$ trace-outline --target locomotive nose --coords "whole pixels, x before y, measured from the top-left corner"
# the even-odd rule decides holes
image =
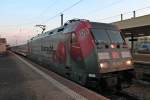
[[[97,53],[98,65],[100,72],[100,73],[104,73],[113,72],[125,70],[131,69],[133,68],[132,57],[130,51],[129,52],[128,48],[124,48],[123,45],[119,44],[113,44],[115,43],[108,44],[104,43],[106,44],[102,43],[104,44],[98,44],[97,47]],[[107,47],[106,49],[105,45],[109,45],[108,49]],[[117,46],[118,45],[120,46]]]

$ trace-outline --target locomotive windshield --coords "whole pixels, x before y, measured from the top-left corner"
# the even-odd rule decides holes
[[[111,42],[116,43],[123,43],[124,41],[122,37],[120,32],[118,31],[111,30],[107,30],[107,34],[108,33],[111,40]]]
[[[94,36],[96,43],[110,43],[110,40],[106,31],[107,30],[101,29],[92,29],[92,32]]]
[[[92,32],[94,36],[96,43],[111,43],[109,42],[116,43],[123,43],[124,41],[119,31],[110,30],[100,29],[92,29]]]

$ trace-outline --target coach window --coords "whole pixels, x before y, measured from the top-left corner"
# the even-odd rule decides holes
[[[71,42],[72,44],[76,44],[77,42],[77,37],[75,33],[72,33],[71,36]]]

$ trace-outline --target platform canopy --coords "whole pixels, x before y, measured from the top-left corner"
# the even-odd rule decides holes
[[[112,23],[113,24],[115,25],[124,33],[125,37],[129,37],[133,36],[136,37],[146,36],[150,36],[150,14],[148,15],[138,17],[125,20]]]

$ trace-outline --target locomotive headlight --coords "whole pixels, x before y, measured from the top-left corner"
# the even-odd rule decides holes
[[[126,65],[132,65],[132,61],[131,60],[127,60],[126,63]]]
[[[104,62],[105,63],[100,63],[99,65],[101,69],[102,69],[108,68],[108,63]]]
[[[111,44],[111,48],[115,48],[115,45],[113,44]]]

